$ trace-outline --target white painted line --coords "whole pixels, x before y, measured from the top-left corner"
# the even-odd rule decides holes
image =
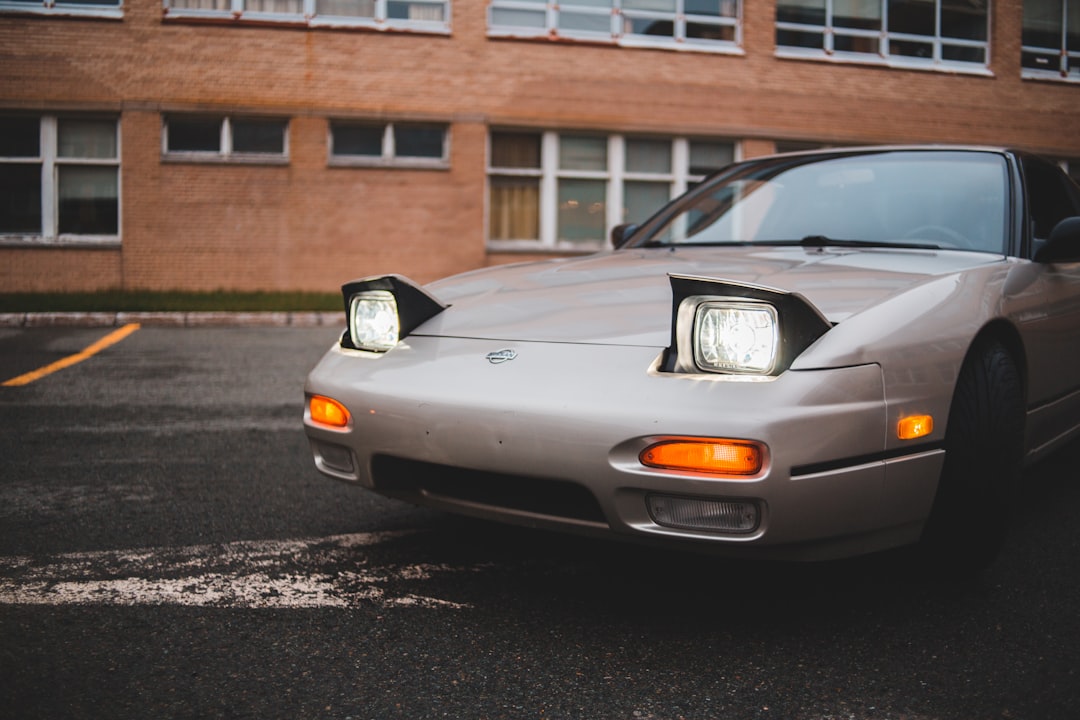
[[[225,544],[141,550],[70,553],[41,559],[23,556],[0,557],[0,604],[43,605],[169,605],[229,608],[345,608],[372,605],[462,609],[470,606],[421,594],[418,584],[434,577],[485,569],[481,567],[458,567],[440,564],[372,565],[363,549],[418,533],[414,530],[391,532],[346,534],[321,538],[237,542]]]

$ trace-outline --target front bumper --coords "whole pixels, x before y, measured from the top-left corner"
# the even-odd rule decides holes
[[[886,457],[886,403],[880,368],[875,365],[787,373],[767,379],[657,373],[658,348],[599,345],[506,342],[413,336],[382,357],[333,347],[309,376],[305,392],[329,396],[345,404],[352,416],[348,427],[335,430],[304,419],[317,467],[325,474],[416,503],[485,518],[551,528],[698,544],[781,557],[825,558],[867,552],[916,540],[932,503],[943,455],[939,449]],[[747,480],[644,467],[637,459],[640,451],[656,440],[674,436],[735,438],[765,443],[769,454],[762,472]],[[683,530],[657,524],[647,508],[648,494],[753,502],[760,518],[752,532],[723,533]],[[481,475],[490,487],[518,484],[530,494],[543,494],[544,487],[584,489],[595,501],[596,513],[563,512],[558,504],[513,502],[514,487],[491,496],[455,492],[445,477],[435,486],[404,475],[440,475]],[[505,348],[516,351],[515,360],[492,365],[485,356]]]

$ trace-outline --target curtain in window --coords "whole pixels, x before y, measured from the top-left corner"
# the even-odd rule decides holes
[[[302,0],[245,0],[244,6],[246,11],[280,14],[302,14],[303,8],[303,4]]]
[[[539,240],[539,180],[535,178],[509,177],[496,177],[490,177],[489,235],[492,240]]]
[[[373,18],[375,13],[374,0],[317,0],[316,7],[316,14],[326,16]]]
[[[227,11],[231,9],[231,4],[230,0],[170,0],[169,4],[170,8],[181,9],[205,10],[218,11]]]

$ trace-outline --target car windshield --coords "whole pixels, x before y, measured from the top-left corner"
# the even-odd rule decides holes
[[[849,155],[788,156],[741,164],[703,184],[653,217],[634,235],[633,246],[755,244],[780,245],[784,244],[948,248],[1000,253],[1005,251],[1008,176],[1005,158],[994,152],[935,150],[929,151],[891,151]]]

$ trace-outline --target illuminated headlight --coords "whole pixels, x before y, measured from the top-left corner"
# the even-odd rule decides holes
[[[393,294],[388,291],[375,290],[357,293],[351,297],[349,313],[350,334],[354,345],[361,349],[378,352],[384,352],[393,348],[399,342],[400,330],[397,303]]]
[[[772,371],[776,362],[779,343],[777,312],[773,306],[763,303],[718,301],[702,303],[697,309],[694,322],[693,341],[695,362],[700,369],[713,372],[722,372],[768,374]]]

